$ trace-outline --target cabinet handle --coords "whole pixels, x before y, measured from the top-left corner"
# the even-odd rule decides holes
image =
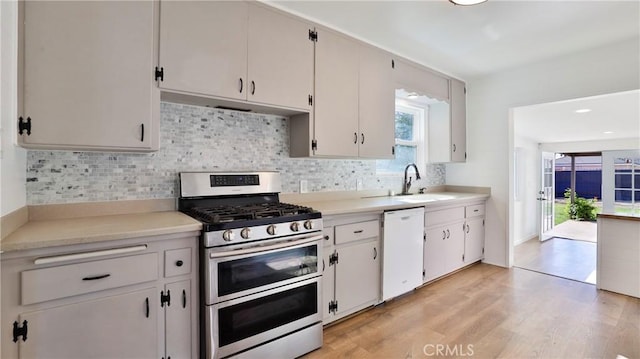
[[[85,281],[88,281],[97,280],[109,277],[112,275],[110,274],[104,274],[103,275],[99,275],[93,276],[85,277],[81,280]]]
[[[325,270],[325,261],[323,258],[322,262],[323,266],[322,272],[326,271]]]
[[[378,248],[374,247],[374,258],[373,258],[374,260],[377,259],[377,249]]]
[[[70,254],[48,257],[41,257],[34,259],[34,265],[48,264],[61,262],[66,261],[86,259],[98,257],[103,256],[121,254],[143,251],[147,249],[147,244],[134,246],[94,251]]]
[[[443,238],[441,239],[445,240],[446,238],[446,233],[443,229]]]
[[[243,79],[241,78],[239,78],[239,93],[242,93],[243,91]]]
[[[456,146],[457,145],[453,144],[453,152],[456,152]]]
[[[324,238],[325,240],[329,240],[330,239],[329,235],[325,235]]]
[[[184,263],[182,260],[177,260],[179,261],[175,261],[177,262],[175,263],[177,267],[181,267]]]
[[[450,232],[449,229],[446,230],[447,234],[447,238],[451,237],[450,236]]]
[[[469,225],[467,223],[466,228],[466,233],[469,233],[470,229]]]
[[[186,308],[187,300],[186,294],[186,290],[183,289],[182,296],[183,301],[182,299],[183,308]]]
[[[361,144],[364,144],[365,140],[365,138],[364,133],[361,133]]]
[[[145,123],[141,124],[141,142],[144,142],[144,124]]]
[[[145,314],[146,318],[149,318],[150,312],[149,298],[147,297],[145,300],[146,312]]]
[[[255,83],[254,81],[251,81],[252,88],[251,91],[251,95],[254,95],[255,93],[256,88]]]
[[[362,228],[361,230],[357,230],[352,233],[357,234],[363,233],[363,232]]]
[[[356,132],[354,132],[354,144],[357,144],[358,140],[358,136]]]

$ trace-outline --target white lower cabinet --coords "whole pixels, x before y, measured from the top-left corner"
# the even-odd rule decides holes
[[[18,316],[18,323],[20,327],[28,326],[27,341],[22,336],[18,341],[20,358],[158,358],[158,338],[157,334],[158,319],[157,312],[149,308],[157,308],[158,299],[155,286],[147,289],[105,298],[24,313]],[[5,326],[10,325],[3,316]]]
[[[119,241],[20,251],[4,253],[1,261],[2,291],[1,358],[197,358],[198,333],[196,304],[197,292],[197,231],[183,234],[150,237]]]
[[[428,282],[450,273],[482,259],[484,251],[484,210],[485,206],[484,202],[453,207],[432,209],[427,208],[425,215],[424,275],[423,282]]]
[[[192,358],[193,356],[191,339],[193,335],[191,317],[192,317],[191,290],[191,282],[189,279],[165,285],[165,292],[171,295],[171,300],[170,305],[165,306],[165,348],[166,358]]]
[[[379,303],[380,299],[380,272],[381,268],[380,235],[380,216],[376,214],[364,216],[337,216],[325,220],[325,237],[332,233],[334,241],[324,246],[323,298],[324,308],[323,323],[328,323],[354,313],[367,307]]]

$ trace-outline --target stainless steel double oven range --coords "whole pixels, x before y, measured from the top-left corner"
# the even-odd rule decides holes
[[[321,269],[318,265],[322,259],[322,214],[310,208],[280,202],[281,183],[278,172],[228,173],[180,172],[180,187],[179,210],[203,222],[200,250],[200,279],[201,357],[209,359],[230,357],[249,358],[294,358],[322,346]]]

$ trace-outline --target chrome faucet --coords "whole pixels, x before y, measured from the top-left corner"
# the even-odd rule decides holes
[[[414,167],[416,175],[416,180],[422,179],[421,178],[418,169],[414,162],[412,163],[407,165],[404,171],[404,180],[403,184],[402,193],[404,195],[409,194],[409,190],[412,184],[412,178],[411,175],[407,181],[407,173],[410,167]]]

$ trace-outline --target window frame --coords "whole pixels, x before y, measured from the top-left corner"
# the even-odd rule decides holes
[[[416,159],[415,163],[422,176],[426,175],[427,144],[426,143],[427,135],[428,107],[424,105],[401,98],[396,98],[394,114],[394,123],[395,121],[395,112],[402,112],[412,114],[414,119],[413,124],[413,140],[405,140],[394,137],[394,146],[409,146],[416,147]],[[381,169],[376,164],[376,174],[383,176],[404,176],[404,171],[397,172],[393,171],[385,171]]]
[[[640,192],[640,183],[637,183],[636,176],[640,175],[640,170],[635,163],[640,159],[640,151],[602,151],[602,191],[603,213],[614,214],[621,214],[616,211],[616,192],[620,191],[629,192],[631,195],[631,214],[625,214],[636,217],[640,216],[640,201],[635,200],[636,194]],[[621,172],[616,170],[615,161],[618,158],[627,158],[631,159],[631,172]],[[625,174],[630,175],[631,184],[630,188],[616,187],[616,175]]]

